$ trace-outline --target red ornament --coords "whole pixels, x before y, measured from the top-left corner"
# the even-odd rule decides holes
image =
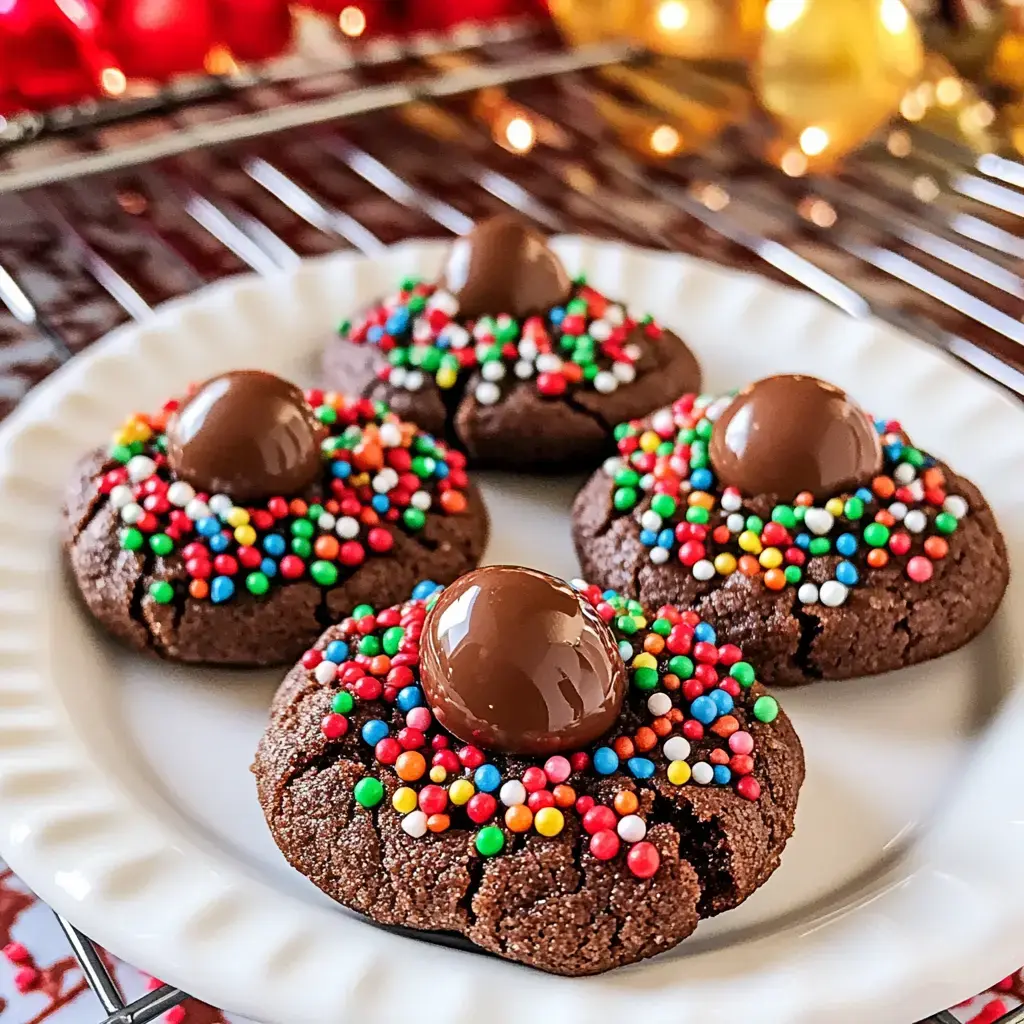
[[[292,17],[286,0],[211,0],[216,41],[229,49],[234,58],[241,61],[258,61],[273,58],[288,48],[292,35]]]
[[[202,72],[206,55],[216,40],[213,15],[209,0],[109,0],[105,16],[106,40],[126,76],[162,80],[178,74]]]

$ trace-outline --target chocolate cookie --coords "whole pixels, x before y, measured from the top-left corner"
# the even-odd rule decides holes
[[[573,538],[584,572],[601,585],[620,589],[649,605],[670,601],[694,609],[728,639],[741,643],[769,685],[787,685],[879,673],[931,659],[961,647],[987,626],[1000,602],[1010,576],[1005,545],[989,506],[975,486],[914,445],[895,421],[873,421],[840,390],[811,377],[781,376],[757,382],[736,396],[715,400],[690,394],[646,420],[621,424],[616,430],[619,451],[582,489],[573,508]]]
[[[172,400],[155,416],[134,415],[117,433],[110,448],[86,455],[75,471],[64,508],[64,543],[72,575],[89,611],[109,632],[133,647],[179,661],[246,666],[292,662],[330,624],[367,599],[401,600],[424,576],[450,581],[477,564],[487,538],[487,516],[480,496],[466,476],[464,458],[373,401],[301,390],[277,377],[257,371],[236,371],[204,383],[182,404]]]
[[[291,864],[337,901],[381,923],[462,934],[488,951],[547,971],[572,976],[597,973],[663,952],[691,934],[699,919],[735,907],[769,878],[791,833],[804,770],[803,753],[791,723],[757,681],[755,668],[692,612],[664,606],[648,617],[637,603],[578,581],[570,586],[534,570],[491,566],[462,577],[446,590],[423,582],[404,605],[377,612],[367,605],[327,631],[287,676],[277,694],[253,766],[261,804],[275,840]]]
[[[481,223],[470,235],[455,242],[441,282],[405,279],[396,294],[344,324],[325,352],[324,369],[329,386],[387,401],[398,413],[464,450],[475,464],[533,470],[593,464],[609,452],[610,427],[621,420],[642,416],[701,384],[696,359],[680,339],[648,318],[640,320],[578,278],[573,282],[541,234],[511,214]]]

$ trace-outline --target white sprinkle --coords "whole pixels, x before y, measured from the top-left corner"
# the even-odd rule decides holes
[[[629,359],[635,362],[640,358],[642,351],[638,345],[634,344],[628,344],[624,346],[623,351]]]
[[[531,338],[522,338],[518,344],[518,350],[519,354],[522,359],[532,361],[538,356],[538,349],[535,341]]]
[[[418,490],[412,495],[410,502],[413,507],[423,511],[427,511],[431,508],[432,500],[430,494],[422,490]]]
[[[423,317],[418,317],[414,323],[412,335],[413,340],[421,343],[430,342],[434,336],[434,331],[427,319]]]
[[[903,520],[905,528],[912,533],[919,533],[925,530],[927,526],[927,518],[924,512],[918,509],[914,509],[907,512]]]
[[[404,387],[408,373],[407,368],[400,366],[396,366],[391,368],[388,378],[388,383],[395,388],[400,388]]]
[[[402,437],[400,429],[396,423],[386,422],[380,426],[378,435],[381,443],[384,447],[397,447],[401,445],[402,441]]]
[[[653,488],[656,482],[653,473],[647,473],[642,475],[639,481],[639,485],[642,490],[649,493]]]
[[[332,513],[325,512],[318,516],[317,525],[320,530],[327,531],[333,530],[336,524],[336,518]]]
[[[556,373],[560,372],[563,366],[563,360],[553,353],[543,353],[537,356],[535,363],[538,372],[545,372]]]
[[[493,360],[483,364],[481,368],[481,374],[484,380],[495,382],[502,380],[506,375],[506,367],[501,361]]]
[[[202,519],[208,518],[212,515],[212,511],[207,503],[194,498],[188,504],[185,509],[186,516],[192,521],[196,522]]]
[[[717,420],[725,410],[732,402],[732,396],[727,396],[716,400],[709,405],[705,411],[705,415],[708,420],[713,422]]]
[[[908,489],[910,496],[912,502],[921,502],[924,497],[924,485],[922,479],[917,479],[908,485]]]
[[[373,490],[380,494],[386,494],[398,484],[399,477],[397,472],[393,468],[385,467],[374,476],[372,483]]]
[[[736,512],[742,507],[742,498],[739,492],[733,489],[727,489],[723,491],[720,501],[722,509],[727,512]]]
[[[663,747],[663,751],[666,758],[671,761],[676,760],[684,761],[690,756],[691,750],[690,744],[683,736],[671,736],[665,743]]]
[[[618,652],[623,661],[628,661],[632,659],[634,655],[634,650],[631,644],[627,641],[623,640],[618,644]]]
[[[338,666],[333,661],[323,660],[314,668],[314,674],[317,681],[323,684],[327,684],[333,681],[337,673]]]
[[[651,695],[648,699],[647,706],[650,713],[656,717],[660,717],[665,715],[672,709],[672,701],[668,694],[663,692],[658,692]]]
[[[499,401],[501,394],[499,386],[495,382],[484,381],[476,386],[474,393],[475,400],[483,405],[494,405]]]
[[[697,580],[704,581],[709,580],[714,577],[716,572],[713,564],[710,560],[702,559],[695,563],[692,569],[692,574]]]
[[[134,501],[133,489],[123,484],[114,487],[110,492],[109,499],[114,508],[121,509]],[[170,499],[170,492],[176,484],[169,489],[168,494]],[[186,487],[190,486],[185,484]]]
[[[492,336],[494,324],[488,317],[483,317],[474,324],[473,333],[473,338],[479,341]]]
[[[648,509],[641,514],[640,524],[643,529],[647,530],[656,531],[660,530],[663,522],[662,517],[652,509]]]
[[[802,584],[798,590],[797,595],[801,603],[806,604],[814,604],[818,602],[819,598],[819,594],[818,587],[813,583],[807,582]]]
[[[618,836],[626,842],[631,843],[636,843],[642,840],[646,834],[646,824],[640,817],[634,814],[623,816],[618,822],[617,827]]]
[[[524,804],[527,799],[527,792],[522,782],[518,780],[509,780],[502,785],[499,791],[499,797],[503,805],[508,806],[516,806]]]
[[[517,378],[523,380],[530,379],[534,374],[534,368],[532,362],[523,359],[519,359],[514,366],[514,372]]]
[[[133,525],[139,521],[145,513],[143,509],[138,503],[132,502],[121,508],[120,513],[121,520],[128,525]]]
[[[421,810],[414,810],[402,818],[401,825],[403,831],[414,838],[421,838],[426,834],[427,828],[427,815]]]
[[[902,521],[905,517],[908,511],[906,504],[899,502],[892,502],[888,508],[888,512],[892,515],[895,520]]]
[[[602,468],[605,473],[610,476],[616,475],[620,469],[622,469],[625,464],[624,460],[620,457],[616,456],[610,456],[602,463]]]
[[[745,527],[745,517],[741,514],[737,512],[729,515],[726,521],[726,525],[731,533],[740,533],[744,531]]]
[[[821,603],[829,607],[837,607],[842,605],[846,602],[849,592],[847,587],[843,584],[836,580],[830,580],[821,585],[820,591],[820,597]]]
[[[807,509],[804,520],[805,527],[811,532],[818,535],[825,535],[831,530],[834,524],[834,516],[825,509],[812,507]]]
[[[465,328],[460,325],[452,323],[446,326],[440,334],[447,339],[451,348],[457,350],[465,348],[469,345],[471,338],[469,333]]]
[[[345,516],[338,519],[335,528],[336,533],[342,538],[347,540],[355,538],[359,534],[360,526],[358,520],[350,516]]]
[[[692,765],[692,772],[691,776],[694,782],[700,785],[708,785],[713,781],[714,775],[712,766],[706,762],[702,761]]]
[[[613,329],[613,325],[606,320],[594,320],[588,329],[588,334],[594,341],[601,342],[605,341],[611,336]]]
[[[605,371],[599,371],[595,376],[593,380],[593,386],[599,393],[606,394],[610,394],[617,390],[619,383],[617,379],[611,372]]]
[[[673,416],[670,409],[660,409],[653,415],[651,423],[652,429],[661,436],[671,436],[675,433]]]
[[[610,304],[606,309],[602,318],[614,326],[620,326],[625,321],[625,313],[623,307],[618,304]]]
[[[668,549],[658,546],[651,548],[650,555],[650,559],[654,564],[661,565],[666,563],[669,558],[669,553]]]
[[[953,516],[958,520],[962,519],[967,515],[969,508],[968,504],[964,498],[958,495],[948,495],[943,504],[943,510],[947,513]]]
[[[427,308],[440,310],[453,317],[458,311],[459,306],[458,299],[451,293],[445,290],[437,290],[429,299],[427,303]]]
[[[405,388],[412,392],[420,390],[423,386],[425,382],[424,374],[419,370],[412,370],[407,373],[405,384]]]
[[[614,362],[612,366],[612,372],[618,381],[628,384],[634,381],[636,377],[636,370],[632,363],[622,362]]]
[[[152,476],[156,468],[156,464],[154,460],[147,456],[143,455],[136,455],[129,460],[126,468],[130,479],[135,482],[141,482]]]
[[[916,479],[917,475],[917,470],[913,465],[907,462],[898,464],[893,475],[896,482],[901,485],[907,485]]]
[[[209,506],[213,514],[219,517],[223,518],[234,506],[232,499],[225,494],[214,494],[209,500]]]

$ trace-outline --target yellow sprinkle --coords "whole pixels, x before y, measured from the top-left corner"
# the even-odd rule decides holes
[[[735,557],[727,553],[722,553],[716,556],[713,563],[717,573],[724,576],[730,575],[737,569],[737,562]]]
[[[356,487],[366,486],[370,481],[370,477],[368,473],[362,472],[364,473],[354,474],[348,478],[349,486]]]
[[[642,451],[646,453],[651,453],[655,452],[661,443],[661,439],[657,433],[653,431],[646,431],[641,434],[639,441],[639,446]]]
[[[763,550],[759,557],[759,564],[766,569],[775,568],[782,564],[783,560],[783,554],[778,548],[770,547]]]
[[[459,806],[466,804],[475,792],[475,788],[473,784],[465,779],[458,779],[449,786],[449,797],[454,805]]]
[[[667,775],[669,782],[675,785],[682,785],[689,781],[691,774],[691,769],[687,762],[682,760],[675,760],[670,763],[667,770]]]
[[[392,804],[395,810],[403,815],[409,813],[417,808],[418,800],[416,792],[412,788],[403,786],[397,789],[394,793],[392,799]]]
[[[445,367],[437,371],[435,378],[437,385],[443,389],[450,389],[456,384],[458,377],[457,371],[449,367]]]
[[[738,544],[743,551],[753,554],[759,554],[762,550],[762,544],[757,534],[749,530],[745,530],[738,536]]]
[[[231,508],[226,515],[225,520],[232,528],[248,525],[250,521],[249,513],[243,508],[235,506]]]
[[[430,769],[429,776],[432,782],[439,783],[444,782],[448,774],[442,765],[435,765]]]
[[[646,628],[648,621],[645,616],[641,615],[633,615],[632,617],[634,622],[638,629],[642,629]]]
[[[637,655],[632,662],[632,668],[657,668],[657,661],[655,657],[649,653],[645,652]]]
[[[711,494],[701,491],[694,491],[689,494],[687,501],[688,505],[699,507],[709,510],[714,507],[714,498]]]
[[[255,529],[247,524],[236,528],[234,532],[234,537],[238,544],[245,546],[252,546],[256,543],[257,535]]]
[[[127,446],[131,444],[134,439],[130,431],[126,429],[123,429],[114,434],[113,440],[116,445],[122,445]]]
[[[560,833],[564,826],[564,817],[561,811],[555,807],[544,807],[535,814],[534,821],[534,826],[541,835],[552,837]]]
[[[832,498],[827,501],[824,508],[831,514],[836,517],[841,516],[844,511],[844,503],[842,499],[838,498]]]

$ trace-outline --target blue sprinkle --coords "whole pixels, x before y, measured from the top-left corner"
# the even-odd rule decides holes
[[[335,478],[346,479],[351,475],[352,467],[349,462],[339,460],[332,463],[332,472]]]
[[[451,343],[449,338],[444,333],[432,340],[431,344],[437,348],[443,350],[450,348]]]
[[[372,344],[378,344],[384,336],[384,328],[378,325],[374,325],[369,328],[367,332],[367,341]]]
[[[492,792],[501,786],[501,773],[493,764],[485,764],[477,768],[473,777],[474,783],[478,789],[484,792]]]
[[[633,658],[634,650],[632,644],[626,640],[621,640],[618,645],[618,651],[620,656],[623,660],[627,660]]]
[[[213,552],[218,553],[226,551],[230,543],[230,538],[221,532],[216,535],[208,539],[208,545]]]
[[[892,444],[886,446],[884,450],[886,458],[891,461],[894,462],[898,461],[903,451],[903,444],[900,442],[895,442]]]
[[[716,765],[713,770],[714,782],[720,785],[727,785],[731,780],[732,774],[730,769],[725,765]]]
[[[860,487],[856,492],[856,496],[862,501],[866,503],[872,502],[875,499],[873,494],[868,488]]]
[[[596,772],[602,775],[610,775],[618,769],[619,763],[619,757],[611,747],[599,747],[594,753],[593,758],[593,766]]]
[[[233,581],[228,576],[217,576],[212,580],[210,588],[210,596],[213,603],[222,603],[231,599],[235,591],[235,586]]]
[[[403,307],[395,310],[387,320],[385,326],[385,330],[393,336],[397,336],[403,332],[408,328],[410,319],[408,310]]]
[[[705,622],[701,622],[694,628],[694,636],[696,640],[702,642],[715,643],[717,638],[714,628],[709,624]]]
[[[720,689],[714,689],[709,693],[708,697],[715,705],[719,714],[724,715],[729,714],[734,708],[734,701],[731,695],[727,691]]]
[[[718,707],[714,700],[707,696],[700,696],[693,701],[690,707],[690,712],[692,716],[704,725],[708,725],[715,721],[719,715]]]
[[[437,461],[434,470],[434,476],[439,479],[444,479],[450,474],[450,468],[447,463],[441,461]]]
[[[262,546],[265,553],[273,557],[282,557],[286,550],[286,542],[284,538],[277,534],[269,534],[264,538]]]
[[[609,601],[614,598],[618,596],[617,591],[609,589],[604,591],[602,595],[605,601]]]
[[[424,600],[431,596],[440,586],[432,580],[423,580],[414,587],[411,595],[413,600]]]
[[[646,547],[652,547],[656,546],[658,539],[658,535],[654,530],[643,529],[640,533],[640,542]]]
[[[639,757],[632,757],[627,762],[627,766],[634,777],[641,779],[646,779],[653,776],[655,769],[654,763],[650,759]]]
[[[336,664],[340,664],[349,658],[349,645],[343,641],[336,640],[328,644],[325,653],[326,659]]]
[[[885,432],[886,420],[874,420],[874,425],[876,432],[880,434],[884,434]]]
[[[401,689],[397,697],[397,704],[402,711],[407,712],[415,708],[423,705],[423,693],[419,686],[415,685],[410,685]]]
[[[675,538],[673,530],[669,529],[664,529],[658,534],[657,541],[657,545],[662,548],[669,550],[672,548]]]
[[[838,553],[846,557],[852,556],[858,549],[858,543],[856,538],[853,534],[845,533],[839,536],[836,540],[836,549]]]
[[[713,485],[714,481],[713,475],[710,470],[703,468],[698,468],[691,473],[690,478],[690,482],[695,489],[703,491],[707,490]]]
[[[796,546],[805,550],[809,548],[810,541],[811,539],[808,533],[803,532],[796,535],[795,542]]]
[[[390,507],[390,499],[385,494],[375,494],[371,500],[371,504],[374,510],[379,513],[386,513]]]
[[[218,534],[222,528],[218,518],[212,517],[205,517],[197,521],[196,528],[199,534],[205,537],[212,537]]]
[[[859,577],[858,571],[852,563],[844,560],[837,565],[835,572],[837,580],[847,586],[855,585],[858,581]]]
[[[278,571],[278,565],[272,558],[266,558],[261,561],[260,569],[268,578],[272,578],[276,576]]]
[[[363,725],[361,733],[363,739],[368,745],[374,746],[389,735],[389,728],[387,723],[379,719],[370,719]]]
[[[565,318],[566,312],[563,307],[555,307],[550,310],[549,315],[549,321],[554,326],[560,325]]]

